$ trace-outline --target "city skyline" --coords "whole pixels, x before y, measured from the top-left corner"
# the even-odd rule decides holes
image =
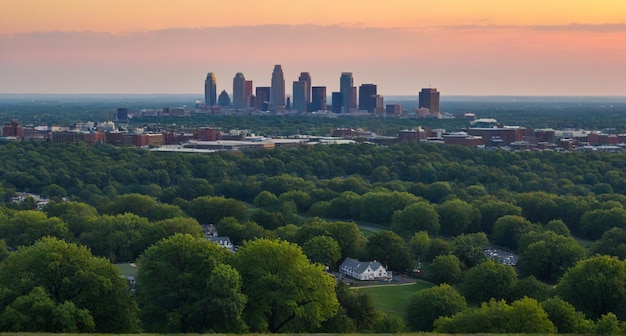
[[[444,0],[436,2],[392,0],[383,6],[372,0],[346,0],[339,3],[322,0],[302,11],[302,4],[282,0],[237,2],[184,0],[173,3],[161,0],[150,1],[92,0],[87,7],[81,0],[28,0],[4,4],[0,32],[0,93],[202,93],[198,84],[210,70],[216,74],[220,88],[237,72],[242,72],[259,86],[271,86],[266,69],[273,64],[282,64],[286,83],[293,83],[304,70],[313,76],[313,86],[323,82],[330,92],[339,91],[336,74],[346,71],[353,72],[359,83],[377,83],[380,95],[415,95],[423,86],[444,88],[447,95],[575,95],[626,96],[626,2],[619,0],[569,0],[506,2],[491,0]],[[220,12],[207,19],[206,12]]]

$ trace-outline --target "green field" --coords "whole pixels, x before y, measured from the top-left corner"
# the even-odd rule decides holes
[[[135,277],[137,276],[137,267],[131,266],[130,263],[118,263],[113,265],[117,268],[121,275],[131,275]]]
[[[433,284],[422,282],[416,282],[418,283],[407,285],[386,285],[374,287],[363,287],[355,288],[355,290],[366,291],[372,296],[376,309],[381,312],[397,316],[397,317],[404,318],[404,312],[413,293],[423,289],[432,287]]]

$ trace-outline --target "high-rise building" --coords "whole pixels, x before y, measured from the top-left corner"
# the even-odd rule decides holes
[[[383,114],[385,108],[384,101],[384,97],[381,95],[375,95],[374,99],[376,103],[374,111],[374,113],[378,115]]]
[[[349,112],[349,99],[351,87],[353,87],[353,77],[351,72],[342,72],[340,79],[340,91],[342,98],[342,102],[343,112],[345,113]],[[335,100],[333,98],[333,106]]]
[[[298,81],[302,81],[306,83],[305,90],[305,104],[307,104],[311,102],[311,91],[312,87],[311,84],[311,77],[309,73],[310,72],[301,72],[300,77],[299,75]],[[295,96],[294,98],[294,105],[295,103]]]
[[[327,103],[326,86],[316,86],[312,87],[311,106],[310,111],[327,111]]]
[[[214,73],[208,73],[206,78],[205,81],[205,88],[204,92],[205,100],[205,105],[210,106],[218,105],[217,104],[217,96],[216,77]]]
[[[227,107],[231,105],[231,100],[228,94],[224,89],[220,94],[218,98],[218,105],[222,107]]]
[[[353,86],[349,88],[348,95],[348,102],[347,106],[348,108],[345,112],[349,112],[357,109],[357,88]]]
[[[269,87],[256,87],[256,104],[255,108],[262,111],[267,111],[269,108],[269,104],[271,88]]]
[[[24,130],[23,126],[19,123],[19,121],[15,119],[13,119],[6,123],[5,123],[2,129],[2,136],[7,137],[15,137],[20,138],[24,136]]]
[[[331,109],[333,113],[342,113],[343,108],[344,106],[342,96],[343,96],[341,92],[332,92],[331,99],[332,108]]]
[[[292,109],[301,112],[305,112],[307,106],[306,95],[307,83],[303,81],[293,81],[293,88],[292,92],[293,96],[293,105]]]
[[[128,116],[129,112],[128,108],[117,108],[117,120],[120,121],[128,121]]]
[[[245,92],[244,92],[246,107],[247,108],[253,107],[251,100],[253,96],[253,81],[251,80],[246,80],[245,83]]]
[[[242,72],[238,72],[233,79],[233,97],[232,101],[234,109],[242,109],[246,108],[245,89],[245,84],[246,80]]]
[[[387,104],[386,107],[386,115],[391,116],[401,116],[403,113],[402,105],[400,104]]]
[[[359,109],[367,111],[374,114],[376,107],[377,85],[373,84],[362,84],[359,88]]]
[[[431,114],[433,113],[440,112],[440,94],[436,88],[423,88],[419,94],[419,108],[428,108]]]
[[[271,88],[270,103],[274,109],[285,106],[285,82],[283,72],[280,64],[275,65],[272,73],[271,84]]]

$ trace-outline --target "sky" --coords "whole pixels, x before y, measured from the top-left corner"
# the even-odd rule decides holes
[[[435,87],[444,95],[626,96],[626,0],[428,0],[318,0],[314,1],[268,0],[0,0],[0,93],[189,93],[201,95],[206,75],[210,71],[217,75],[218,90],[232,91],[232,78],[240,71],[257,86],[269,86],[274,64],[281,64],[285,74],[287,93],[302,70],[310,72],[314,86],[327,86],[328,93],[338,90],[340,72],[352,72],[356,86],[374,82],[382,95],[415,95],[422,87]]]

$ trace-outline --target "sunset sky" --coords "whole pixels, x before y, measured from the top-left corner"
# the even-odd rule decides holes
[[[301,71],[310,71],[314,85],[326,85],[329,91],[338,90],[340,72],[353,71],[355,84],[376,83],[380,93],[387,95],[411,95],[428,86],[436,87],[445,95],[626,95],[626,0],[533,0],[519,1],[497,0],[335,0],[331,1],[255,0],[0,0],[0,93],[196,93],[201,94],[207,71],[217,74],[218,90],[232,91],[232,77],[240,71],[257,86],[268,86],[274,64],[283,64],[288,92]]]

